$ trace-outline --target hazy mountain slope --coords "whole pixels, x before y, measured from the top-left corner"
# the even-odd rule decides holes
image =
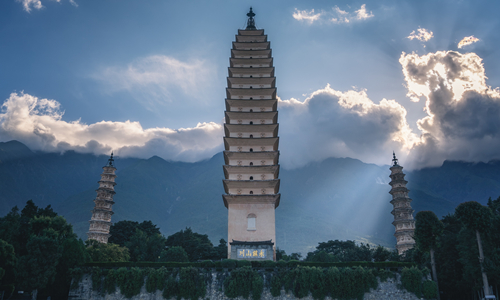
[[[277,246],[289,252],[305,252],[315,247],[318,242],[334,239],[352,239],[390,246],[394,245],[391,205],[388,166],[379,166],[348,158],[332,158],[319,163],[314,163],[299,169],[291,170],[281,169],[281,203],[276,213]],[[147,159],[116,159],[117,179],[113,221],[126,220],[150,220],[159,226],[164,234],[168,235],[186,227],[191,227],[194,231],[206,234],[216,243],[221,238],[227,239],[227,211],[222,202],[223,157],[220,153],[210,159],[195,163],[168,162],[158,157]],[[80,237],[85,238],[100,175],[108,157],[69,152],[62,154],[34,153],[18,142],[0,143],[0,215],[5,215],[15,204],[22,208],[27,200],[33,199],[38,206],[52,205],[58,213],[66,217]],[[464,201],[475,200],[485,204],[489,197],[500,197],[500,171],[498,162],[474,164],[461,162],[445,162],[441,167],[424,169],[407,173],[408,185],[415,210],[433,210],[439,217],[452,212],[457,204]]]

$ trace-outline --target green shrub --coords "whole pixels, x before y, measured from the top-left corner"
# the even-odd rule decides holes
[[[375,270],[374,274],[378,277],[379,277],[381,282],[386,282],[388,278],[395,278],[395,273],[385,269],[377,269],[379,270]]]
[[[422,283],[422,293],[424,298],[427,299],[436,299],[437,297],[438,290],[437,288],[437,284],[433,281],[427,280]]]
[[[117,277],[116,272],[117,274],[116,270],[112,269],[108,271],[104,278],[104,289],[106,293],[107,294],[111,294],[115,292],[116,290],[116,279]]]
[[[180,271],[180,276],[178,286],[179,284],[179,292],[178,296],[179,296],[185,299],[191,299],[193,300],[204,297],[206,293],[206,285],[204,277],[200,275],[200,270],[197,268],[189,267],[187,268],[182,268]]]
[[[165,283],[165,287],[162,294],[163,296],[163,298],[168,299],[173,297],[177,297],[179,294],[179,287],[178,283],[173,275],[169,275]]]
[[[232,269],[236,268],[237,264],[237,260],[231,259],[225,259],[221,261],[221,264],[222,268]]]
[[[144,275],[140,269],[135,267],[130,269],[123,268],[119,268],[116,272],[116,276],[117,278],[116,283],[120,289],[122,296],[123,294],[126,298],[130,298],[140,293],[140,290],[144,282]]]
[[[252,263],[251,261],[243,260],[237,260],[236,263],[236,267],[239,268],[246,266],[252,267]]]
[[[258,273],[254,271],[253,273],[252,284],[252,298],[255,300],[260,300],[263,292],[264,284],[263,279]]]
[[[93,267],[91,273],[92,283],[92,287],[94,291],[101,291],[102,276],[102,272],[101,268],[97,267]]]
[[[72,279],[71,285],[71,289],[75,289],[78,288],[79,282],[82,280],[83,274],[84,273],[82,269],[77,267],[69,270],[70,275]],[[6,298],[8,298],[7,296]]]
[[[284,268],[288,267],[288,262],[283,260],[279,260],[281,261],[276,262],[276,266],[279,268]]]
[[[273,273],[271,278],[270,291],[270,292],[273,297],[277,297],[281,295],[282,282],[280,277],[277,273]]]
[[[214,262],[210,260],[205,260],[201,262],[202,266],[202,267],[207,268],[215,268],[215,266],[216,266]]]
[[[224,291],[226,296],[230,298],[235,298],[240,296],[245,298],[249,297],[251,292],[253,300],[260,300],[263,290],[263,280],[260,275],[249,266],[244,267],[235,269],[231,271],[230,275],[224,281]]]
[[[402,270],[401,277],[401,282],[403,287],[408,291],[413,293],[418,297],[420,298],[422,293],[422,279],[423,275],[422,271],[415,267],[410,267],[412,268],[405,268]]]
[[[152,293],[156,292],[158,290],[162,290],[165,288],[165,284],[168,276],[170,275],[168,271],[165,267],[162,267],[158,269],[150,269],[146,283],[146,288],[147,292]]]

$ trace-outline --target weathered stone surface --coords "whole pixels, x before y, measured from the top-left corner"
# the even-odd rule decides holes
[[[404,290],[399,289],[400,281],[400,276],[396,279],[389,279],[385,282],[379,282],[377,289],[365,294],[363,299],[368,300],[420,300],[415,295]],[[118,287],[115,293],[106,295],[101,295],[97,292],[92,290],[92,284],[91,275],[85,274],[79,283],[78,288],[70,290],[69,298],[76,300],[127,300],[127,298],[121,294]],[[230,300],[224,294],[221,288],[222,284],[217,277],[217,273],[212,273],[212,282],[207,285],[207,291],[205,299],[222,300]],[[165,300],[162,296],[162,291],[156,291],[156,293],[147,293],[144,285],[141,290],[140,294],[131,298],[130,300]],[[282,289],[281,295],[277,297],[272,297],[269,288],[265,287],[261,300],[299,300],[291,293],[287,293]],[[306,300],[314,300],[310,294],[309,296],[301,299]],[[325,300],[335,300],[327,296]],[[237,300],[244,300],[240,296]],[[172,300],[177,299],[172,297]]]

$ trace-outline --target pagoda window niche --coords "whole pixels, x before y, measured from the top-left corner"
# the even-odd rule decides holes
[[[251,231],[255,231],[256,229],[256,215],[254,214],[249,214],[247,217],[247,230]]]

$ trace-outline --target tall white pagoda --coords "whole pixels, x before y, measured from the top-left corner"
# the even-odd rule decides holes
[[[246,29],[239,30],[232,47],[227,81],[226,98],[224,150],[225,165],[223,166],[225,178],[223,182],[225,193],[223,199],[228,212],[228,258],[251,260],[275,260],[275,209],[280,203],[279,185],[278,117],[275,78],[271,48],[263,29],[257,29],[255,25],[254,14],[250,7]]]
[[[107,163],[103,168],[103,172],[101,175],[101,180],[98,182],[100,187],[96,190],[97,196],[94,201],[95,205],[94,209],[92,211],[92,216],[89,222],[90,224],[89,232],[87,234],[89,239],[96,240],[103,243],[107,243],[110,236],[111,218],[113,213],[112,206],[114,204],[113,197],[115,193],[114,189],[116,176],[115,173],[116,169],[113,164],[113,152]]]
[[[396,248],[399,255],[403,255],[405,251],[414,247],[415,243],[413,236],[415,228],[415,222],[413,215],[414,210],[412,209],[411,204],[412,199],[410,199],[408,195],[409,191],[406,186],[408,182],[404,179],[405,175],[403,172],[403,167],[398,164],[398,160],[393,152],[393,164],[390,168],[391,172],[390,176],[391,180],[390,184],[392,188],[389,193],[394,197],[390,203],[394,206],[391,213],[394,215],[394,220],[392,224],[395,226],[395,236],[397,241]]]

